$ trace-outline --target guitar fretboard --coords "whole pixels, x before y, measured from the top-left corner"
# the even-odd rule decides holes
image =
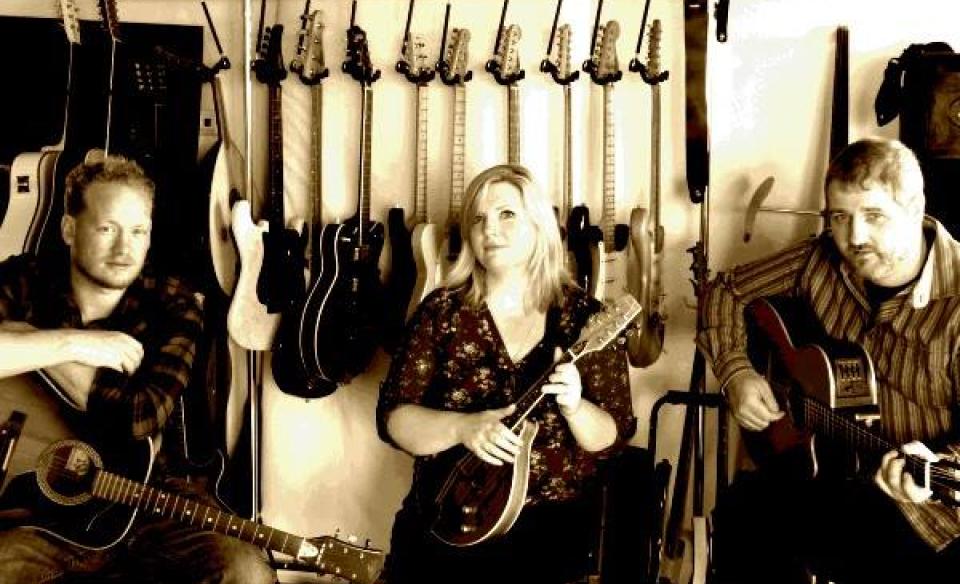
[[[520,139],[519,86],[515,83],[511,83],[508,87],[508,162],[511,164],[520,164]]]
[[[312,197],[312,227],[310,231],[311,245],[311,251],[310,272],[311,278],[317,277],[320,269],[319,236],[322,224],[322,123],[323,96],[322,91],[322,84],[319,83],[311,86],[311,108],[312,112],[311,145],[310,190]]]
[[[564,134],[563,157],[563,182],[562,205],[560,212],[560,218],[565,221],[573,205],[572,200],[572,109],[571,86],[568,84],[563,86],[564,108]]]
[[[370,186],[371,174],[372,134],[373,91],[371,85],[364,83],[362,87],[362,137],[358,207],[359,225],[358,242],[361,248],[364,244],[363,239],[366,234],[366,226],[370,219],[370,202],[371,190]]]
[[[614,94],[614,83],[603,84],[604,98],[604,128],[603,145],[604,159],[603,182],[603,211],[601,221],[601,225],[605,247],[608,252],[615,250],[616,200],[616,151],[613,98]]]
[[[269,549],[297,557],[306,540],[298,536],[238,517],[218,509],[181,496],[170,494],[106,471],[100,471],[94,481],[92,493],[98,498],[138,508],[152,515],[173,519],[185,524],[224,534]]]
[[[417,108],[416,168],[415,181],[415,199],[414,216],[417,224],[428,223],[427,194],[427,154],[429,99],[428,86],[424,83],[417,85],[417,97],[418,101]]]
[[[462,207],[462,203],[465,190],[465,176],[464,172],[465,158],[466,112],[466,90],[463,83],[454,85],[454,95],[451,174],[451,191],[448,224],[454,226],[458,226]]]
[[[283,161],[282,106],[281,108],[282,94],[279,84],[271,84],[269,88],[269,196],[267,218],[271,226],[271,230],[275,229],[279,232],[285,227],[284,208]]]

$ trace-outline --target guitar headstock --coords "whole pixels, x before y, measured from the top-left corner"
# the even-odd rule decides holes
[[[322,536],[308,540],[319,549],[319,554],[313,562],[322,573],[331,574],[347,580],[355,584],[373,584],[382,570],[384,562],[384,554],[381,550],[359,545],[335,536]]]
[[[511,25],[501,34],[495,57],[486,63],[486,68],[494,77],[497,82],[502,85],[510,85],[524,78],[526,73],[519,68],[519,50],[518,45],[521,35],[521,31],[518,25]]]
[[[578,338],[570,350],[577,358],[588,353],[600,350],[616,338],[643,311],[637,300],[632,295],[626,294],[612,303],[606,305],[603,311],[594,315],[582,329]]]
[[[297,53],[290,63],[290,69],[296,73],[304,84],[311,85],[318,83],[329,75],[329,70],[325,65],[322,37],[325,26],[323,22],[324,15],[322,11],[317,10],[311,12],[304,20],[304,24],[298,35],[298,46]]]
[[[645,82],[651,85],[656,85],[668,78],[669,72],[661,70],[661,45],[662,27],[659,19],[655,19],[652,23],[649,30],[648,51],[647,63],[637,68]]]
[[[396,70],[401,73],[410,81],[417,84],[422,84],[427,83],[433,79],[435,75],[435,71],[428,63],[429,57],[427,53],[426,40],[423,34],[419,33],[413,33],[406,44],[402,59],[396,64]]]
[[[616,46],[620,33],[619,23],[615,20],[609,20],[600,33],[598,59],[595,70],[591,73],[591,77],[595,83],[602,85],[618,81],[623,75],[619,68]]]
[[[282,55],[282,41],[283,25],[279,24],[265,28],[254,67],[257,79],[262,83],[269,85],[277,86],[285,79],[287,74]]]
[[[450,85],[464,83],[472,79],[472,71],[468,70],[470,31],[466,29],[454,28],[451,32],[451,41],[448,46],[444,60],[438,66],[441,76],[441,80]]]
[[[354,25],[347,30],[347,44],[346,53],[347,59],[342,65],[342,70],[362,84],[368,85],[373,83],[380,77],[381,71],[373,68],[370,58],[366,34],[361,27]]]
[[[68,41],[73,44],[80,44],[80,31],[78,14],[78,10],[75,4],[74,0],[59,0],[58,9],[65,31]]]
[[[113,41],[120,41],[118,12],[116,0],[98,0],[98,6],[102,25]]]
[[[556,41],[549,49],[550,54],[541,63],[540,67],[541,71],[549,73],[555,82],[561,85],[566,85],[578,79],[579,75],[578,71],[571,72],[570,58],[571,50],[571,30],[569,24],[563,24],[557,30]]]

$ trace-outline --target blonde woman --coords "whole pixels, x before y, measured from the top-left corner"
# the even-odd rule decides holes
[[[468,186],[461,228],[464,246],[444,285],[425,299],[412,318],[380,393],[377,416],[382,438],[416,457],[415,482],[396,518],[385,578],[389,584],[436,582],[568,582],[579,578],[587,567],[589,519],[580,501],[585,481],[594,473],[596,460],[617,450],[634,432],[627,363],[622,343],[615,343],[572,364],[556,365],[542,391],[553,397],[533,417],[541,426],[533,445],[527,501],[515,525],[506,535],[464,548],[446,544],[429,533],[430,516],[417,495],[420,480],[439,462],[435,455],[461,445],[489,465],[513,464],[521,439],[500,421],[513,411],[513,402],[574,342],[589,316],[603,308],[575,285],[563,266],[564,251],[552,207],[524,167],[500,164],[481,173]]]

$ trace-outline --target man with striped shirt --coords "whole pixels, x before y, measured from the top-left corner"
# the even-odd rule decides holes
[[[745,431],[757,432],[785,415],[767,382],[752,367],[746,351],[745,305],[758,297],[787,296],[801,301],[829,337],[862,344],[875,366],[881,412],[880,432],[904,451],[934,460],[927,446],[941,453],[951,453],[958,421],[954,417],[960,372],[960,246],[937,221],[924,215],[923,179],[918,161],[910,150],[895,140],[867,139],[852,143],[831,162],[825,179],[827,231],[774,255],[718,275],[703,298],[697,344],[711,362],[733,415]],[[905,471],[902,452],[893,450],[855,479],[823,478],[792,482],[770,472],[743,473],[719,500],[715,512],[715,565],[720,582],[809,582],[807,570],[824,573],[834,582],[929,582],[960,578],[960,521],[956,512],[936,500]]]
[[[159,438],[190,378],[202,325],[199,297],[179,278],[157,276],[144,266],[151,239],[154,184],[138,164],[119,157],[108,157],[103,161],[80,165],[68,174],[61,232],[70,254],[61,262],[40,263],[33,255],[16,256],[0,263],[0,379],[40,370],[53,380],[75,413],[73,427],[110,461],[129,447],[148,453],[144,444]],[[59,536],[78,537],[73,525],[51,526],[41,519],[36,506],[30,498],[15,497],[15,488],[0,503],[0,582],[23,583],[56,581],[109,582],[224,582],[266,584],[276,580],[261,550],[238,540],[141,513],[127,532],[111,529],[109,536],[72,543]],[[165,465],[161,449],[150,483],[175,494],[201,498],[210,506],[216,502]],[[41,418],[30,415],[24,426],[25,436],[45,436]],[[123,533],[122,541],[105,549],[95,549]],[[48,532],[27,527],[36,525],[53,528]]]

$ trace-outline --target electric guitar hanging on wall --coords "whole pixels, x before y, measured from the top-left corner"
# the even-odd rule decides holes
[[[616,159],[614,85],[621,78],[616,51],[616,42],[619,37],[619,23],[611,19],[605,26],[599,26],[595,66],[590,71],[591,79],[603,88],[604,100],[603,149],[603,211],[600,223],[603,238],[598,244],[598,261],[594,267],[593,287],[590,291],[594,297],[606,301],[613,300],[628,293],[628,263],[627,246],[629,239],[629,228],[625,225],[616,223]]]
[[[472,79],[472,72],[467,69],[469,53],[470,30],[455,27],[451,32],[446,54],[437,67],[442,82],[453,88],[454,97],[453,104],[451,157],[451,177],[449,207],[445,227],[445,240],[442,245],[441,270],[441,277],[446,275],[458,257],[462,246],[460,227],[463,200],[465,191],[466,111],[467,99],[465,83]]]
[[[638,68],[644,81],[651,86],[651,164],[649,204],[647,208],[637,207],[631,212],[630,227],[631,252],[634,259],[630,264],[630,290],[638,299],[645,312],[645,317],[640,323],[638,334],[628,336],[627,351],[630,364],[635,367],[646,367],[654,363],[662,352],[665,330],[665,317],[663,313],[662,262],[664,242],[664,231],[661,221],[660,170],[661,140],[661,105],[660,84],[667,79],[669,73],[660,69],[661,22],[655,18],[650,28],[647,64]]]
[[[302,238],[295,232],[286,229],[283,222],[282,141],[280,83],[286,74],[281,52],[282,25],[265,28],[255,65],[258,80],[269,86],[269,199],[265,202],[268,218],[254,223],[252,203],[247,199],[237,201],[232,207],[232,227],[240,259],[241,269],[228,313],[228,329],[231,336],[240,346],[252,351],[265,351],[271,349],[280,323],[281,310],[294,300],[294,287],[302,285],[302,269],[296,255],[297,248],[302,249]]]
[[[572,107],[571,84],[580,76],[578,71],[571,71],[570,58],[571,29],[567,23],[558,27],[555,59],[544,60],[540,68],[549,72],[555,81],[562,86],[564,102],[563,127],[564,142],[563,147],[563,183],[562,202],[558,218],[565,234],[568,252],[567,262],[568,268],[578,284],[585,290],[590,290],[594,262],[598,261],[596,242],[598,238],[597,229],[590,224],[589,209],[584,203],[573,206],[572,165]]]
[[[525,72],[519,67],[519,41],[521,37],[521,28],[517,25],[511,25],[503,31],[495,57],[487,63],[487,68],[493,75],[496,81],[507,88],[508,102],[507,131],[507,162],[511,164],[520,164],[521,139],[520,134],[520,92],[518,82],[525,77]]]
[[[436,226],[430,223],[427,208],[427,138],[428,128],[429,84],[436,72],[427,63],[426,43],[423,34],[412,34],[405,41],[401,59],[396,65],[396,70],[416,87],[416,130],[415,143],[414,210],[411,219],[407,221],[402,207],[390,208],[387,224],[391,246],[391,271],[386,288],[388,302],[385,341],[389,349],[395,347],[403,333],[408,315],[426,294],[436,286],[438,246]]]
[[[71,95],[74,91],[75,63],[81,40],[77,9],[73,0],[60,0],[59,7],[67,41],[68,57],[63,129],[58,144],[43,147],[39,152],[25,152],[14,158],[10,170],[9,198],[5,212],[0,219],[0,260],[26,252],[36,253],[41,234],[47,229],[55,229],[59,237],[59,223],[54,227],[57,217],[55,210],[62,209],[62,200],[58,204],[54,199],[57,192],[54,183],[61,155],[67,142],[71,118]]]
[[[301,32],[298,53],[291,66],[303,83],[310,87],[312,112],[310,191],[312,195],[312,213],[310,267],[311,289],[321,274],[322,188],[322,82],[329,72],[324,63],[322,35],[323,29],[323,13],[315,10],[304,20],[304,28]],[[337,388],[334,382],[319,375],[314,364],[315,341],[313,323],[317,316],[312,310],[305,294],[294,307],[283,315],[271,358],[271,370],[278,387],[286,393],[307,398],[327,396]]]
[[[344,383],[367,368],[380,341],[382,321],[383,294],[378,264],[384,241],[383,225],[370,217],[373,94],[372,84],[380,77],[380,71],[374,69],[370,61],[366,33],[353,23],[347,32],[347,59],[341,67],[361,85],[361,139],[357,213],[344,223],[324,225],[321,235],[321,258],[320,273],[307,294],[307,308],[314,316],[312,337],[315,341],[313,358],[317,373],[326,380]]]

